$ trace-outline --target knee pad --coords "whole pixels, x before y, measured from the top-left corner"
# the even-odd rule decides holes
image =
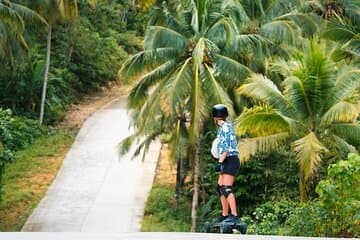
[[[222,195],[221,191],[221,187],[222,186],[218,185],[217,184],[216,191],[219,197],[220,196]]]
[[[222,194],[225,198],[229,198],[228,197],[232,192],[232,186],[226,185],[221,185],[220,188],[221,196]]]

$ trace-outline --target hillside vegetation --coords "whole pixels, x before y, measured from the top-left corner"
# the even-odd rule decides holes
[[[138,144],[138,150],[146,149],[153,140],[160,139],[166,146],[175,169],[174,183],[170,185],[157,182],[150,196],[143,228],[147,231],[185,231],[202,231],[204,222],[220,215],[220,203],[215,192],[217,175],[214,171],[216,161],[211,157],[210,147],[217,131],[209,110],[215,103],[227,104],[238,139],[242,165],[233,189],[242,220],[249,224],[248,233],[299,236],[360,237],[360,181],[359,177],[360,123],[360,2],[344,0],[289,1],[285,0],[172,0],[116,1],[104,0],[54,1],[0,0],[0,176],[13,176],[8,171],[14,162],[21,165],[21,152],[41,139],[58,135],[58,128],[53,128],[61,121],[72,104],[81,102],[84,97],[114,83],[129,86],[128,105],[135,133],[121,143],[122,152],[128,151],[131,144]],[[2,189],[0,197],[11,191],[6,182],[0,182]],[[12,171],[26,171],[19,167]],[[2,204],[10,201],[2,199]],[[165,197],[167,201],[158,202]]]

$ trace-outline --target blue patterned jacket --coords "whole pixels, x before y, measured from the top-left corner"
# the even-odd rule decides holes
[[[227,157],[232,156],[236,156],[239,154],[236,137],[234,129],[232,124],[228,122],[225,121],[221,126],[219,126],[217,133],[217,137],[219,140],[217,148],[217,153],[218,151],[219,157],[224,152],[228,152]]]

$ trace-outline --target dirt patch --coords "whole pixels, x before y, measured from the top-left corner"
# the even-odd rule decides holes
[[[88,95],[83,98],[80,103],[73,104],[68,112],[65,117],[63,121],[58,124],[58,127],[63,128],[61,127],[72,128],[80,128],[86,119],[97,110],[113,100],[121,96],[122,95],[126,95],[130,90],[130,86],[125,86],[120,84],[116,82],[114,82],[106,86],[102,87],[101,91]]]
[[[159,158],[158,164],[156,170],[155,178],[154,183],[169,186],[175,186],[176,182],[176,165],[170,155],[170,151],[165,143],[162,147]]]

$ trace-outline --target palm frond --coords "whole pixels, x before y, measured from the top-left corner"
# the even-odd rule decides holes
[[[269,41],[260,35],[256,34],[240,34],[236,36],[236,45],[235,43],[236,50],[240,50],[244,48],[249,49],[253,49],[257,47],[261,47],[267,43]]]
[[[321,124],[325,126],[332,125],[330,124],[342,122],[343,123],[351,123],[355,122],[360,113],[360,109],[359,104],[353,104],[345,101],[341,101],[331,107],[323,116],[321,119]]]
[[[140,142],[136,145],[134,150],[132,154],[132,158],[139,156],[141,152],[143,152],[142,159],[143,162],[144,160],[147,152],[148,152],[150,144],[156,140],[156,138],[161,134],[158,132],[154,132],[151,134],[143,137]],[[133,142],[136,138],[132,137],[134,136],[129,136],[121,142],[119,143],[118,147],[120,158],[125,154],[129,152],[130,152]]]
[[[290,126],[286,119],[277,110],[272,108],[268,106],[257,106],[250,109],[245,109],[242,113],[237,119],[237,124],[235,130],[238,135],[250,134],[251,137],[254,137],[271,135],[283,132],[290,132]]]
[[[162,101],[169,106],[169,111],[176,112],[176,109],[179,103],[185,102],[186,98],[188,98],[189,94],[191,91],[191,84],[193,76],[192,77],[190,62],[192,58],[188,58],[181,66],[181,67],[170,76],[164,88]]]
[[[214,73],[214,77],[219,81],[230,88],[238,87],[250,74],[251,70],[244,65],[230,58],[219,54],[215,54],[214,58],[216,67],[214,69],[217,71]]]
[[[317,20],[313,15],[305,13],[291,12],[289,13],[288,13],[278,17],[277,19],[283,20],[284,19],[290,20],[294,22],[301,30],[304,36],[308,37],[312,36],[319,31],[319,24]]]
[[[208,28],[205,36],[217,45],[219,46],[223,45],[227,46],[231,46],[235,38],[235,32],[231,24],[227,18],[221,18]]]
[[[169,28],[160,26],[150,26],[147,31],[145,37],[144,42],[144,46],[145,50],[160,48],[168,48],[183,49],[185,53],[187,43],[187,39],[181,34]]]
[[[135,140],[135,134],[132,134],[121,141],[117,146],[118,152],[120,156],[127,154],[130,150]]]
[[[197,5],[194,0],[191,0],[191,4],[190,5],[192,9],[191,20],[191,21],[190,25],[195,34],[198,34],[200,30],[200,26],[201,16],[199,14],[199,10],[197,6]]]
[[[352,1],[346,0],[341,0],[341,4],[342,3],[344,7],[344,11],[347,17],[350,18],[354,25],[360,25],[360,2],[357,0],[350,0]]]
[[[360,146],[360,127],[359,123],[338,123],[331,126],[330,129],[334,134],[340,137],[349,143],[355,146]]]
[[[239,26],[242,25],[246,25],[250,23],[250,20],[242,4],[235,0],[231,1],[222,1],[222,9],[223,15],[228,17],[232,20],[234,21],[235,25]]]
[[[304,174],[304,178],[306,181],[310,177],[314,175],[322,161],[322,154],[329,151],[325,148],[312,131],[309,134],[295,141],[291,145],[292,149],[294,150],[297,162]]]
[[[256,58],[263,56],[270,56],[271,54],[278,55],[278,54],[282,56],[283,58],[287,58],[288,54],[288,53],[283,50],[279,45],[276,45],[268,39],[258,34],[240,34],[236,36],[236,37],[234,49],[240,53],[240,54],[245,55],[251,57],[252,55]]]
[[[295,0],[291,1],[285,0],[274,0],[272,1],[267,1],[268,5],[266,6],[265,13],[267,19],[273,19],[282,15],[286,13],[292,12],[296,9],[301,5],[304,3],[300,0]]]
[[[325,108],[334,86],[336,75],[336,69],[335,65],[325,53],[324,46],[320,44],[314,40],[311,40],[307,48],[304,60],[303,59],[304,68],[300,70],[304,75],[301,77],[306,94],[309,100],[309,104],[311,107],[311,113],[319,112],[323,113],[327,110]]]
[[[348,153],[356,153],[358,152],[354,146],[350,144],[344,139],[338,136],[334,135],[333,136],[333,145],[336,150],[337,148],[337,151],[340,151]]]
[[[294,114],[300,119],[305,119],[309,116],[311,111],[308,98],[306,95],[304,87],[302,81],[298,78],[294,76],[290,76],[284,80],[282,84],[284,87],[284,96],[287,100],[291,106],[294,111]]]
[[[270,39],[274,42],[279,44],[283,43],[287,43],[291,45],[295,43],[296,38],[297,34],[298,36],[299,30],[291,21],[285,20],[277,20],[265,24],[265,25],[261,26],[260,31],[259,33],[263,36]]]
[[[350,66],[345,66],[341,68],[340,68],[336,77],[335,85],[334,86],[329,94],[327,98],[326,109],[325,107],[326,110],[330,108],[333,105],[347,98],[349,98],[355,93],[359,91],[360,85],[360,69],[356,67]]]
[[[277,149],[286,142],[289,137],[289,133],[285,132],[284,133],[280,133],[268,136],[246,139],[239,141],[238,145],[239,151],[239,155],[241,162],[245,162],[250,159],[250,157],[255,155],[256,153],[261,152],[269,152],[273,151]]]
[[[222,12],[221,5],[221,1],[217,0],[211,0],[209,1],[202,1],[204,2],[204,6],[200,12],[198,13],[202,16],[201,25],[201,33],[204,29],[204,26],[209,26],[214,24],[214,22],[218,21],[218,19],[223,17]]]
[[[47,22],[46,21],[40,14],[33,10],[21,4],[19,4],[12,2],[9,1],[9,8],[10,12],[8,13],[10,17],[15,17],[15,15],[18,15],[19,17],[27,22],[30,22],[39,21],[42,23],[47,26]],[[0,15],[2,14],[1,11],[2,12],[4,4],[2,3],[0,3]]]
[[[260,101],[277,109],[283,113],[287,113],[289,109],[287,108],[288,104],[285,99],[281,92],[273,82],[265,76],[260,74],[252,74],[249,79],[248,78],[249,83],[245,84],[238,88],[238,92],[243,95]]]
[[[229,107],[228,108],[230,116],[233,113],[232,108],[232,102],[223,86],[216,80],[212,72],[212,69],[206,64],[204,64],[206,72],[207,77],[203,83],[201,85],[203,89],[203,92],[208,93],[206,94],[207,102],[208,102],[212,104],[222,103]]]
[[[164,7],[154,7],[152,11],[151,16],[148,22],[148,26],[163,26],[167,28],[169,28],[181,34],[186,35],[186,31],[181,20],[177,18],[169,11],[168,7],[162,8]]]
[[[168,60],[170,61],[164,63],[141,77],[131,90],[128,98],[129,100],[128,105],[133,108],[133,107],[137,107],[143,104],[144,98],[148,95],[151,90],[151,87],[155,84],[163,79],[173,71],[175,66],[178,63],[174,60]]]
[[[360,58],[360,40],[358,39],[352,39],[342,46],[342,49],[348,53],[349,53],[357,57],[358,58]]]
[[[158,66],[170,60],[174,59],[174,56],[178,56],[178,50],[171,48],[158,48],[160,49],[155,49],[142,51],[132,56],[126,60],[119,71],[119,75],[123,78],[125,82],[130,82],[134,79],[152,70]]]
[[[353,38],[356,34],[356,33],[351,25],[347,24],[346,22],[333,19],[328,23],[324,32],[323,33],[323,37],[336,41],[344,43],[348,41]]]

